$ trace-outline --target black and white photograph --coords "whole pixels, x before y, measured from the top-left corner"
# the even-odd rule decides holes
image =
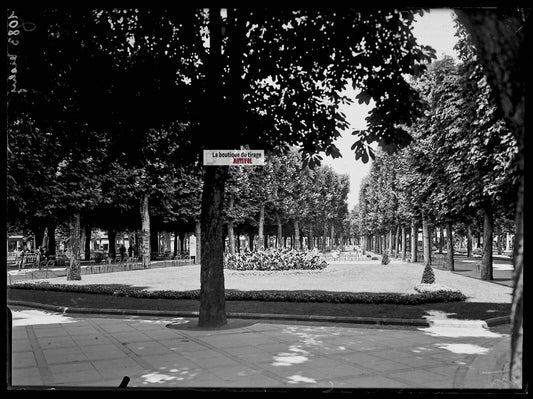
[[[348,2],[342,7],[211,6],[150,6],[14,7],[5,9],[6,39],[5,230],[7,359],[5,385],[7,391],[187,391],[211,394],[232,393],[395,395],[424,392],[436,394],[517,395],[528,393],[523,357],[523,293],[526,75],[530,70],[531,9],[523,6],[435,7],[408,6],[360,8]]]

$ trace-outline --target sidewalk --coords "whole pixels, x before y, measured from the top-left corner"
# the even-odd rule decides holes
[[[502,325],[488,329],[478,324],[458,327],[444,321],[425,327],[365,327],[337,323],[287,322],[229,319],[227,327],[222,329],[198,329],[196,318],[174,318],[138,316],[72,315],[13,306],[12,351],[12,384],[14,388],[43,386],[61,388],[117,387],[125,375],[131,379],[128,388],[176,387],[189,388],[335,388],[488,389],[508,388],[509,349],[510,345],[509,325]]]

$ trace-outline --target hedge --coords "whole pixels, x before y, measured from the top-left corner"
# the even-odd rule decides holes
[[[275,290],[255,291],[244,291],[227,289],[225,293],[225,300],[297,302],[355,303],[364,304],[401,304],[408,305],[428,303],[466,301],[466,296],[458,291],[443,290],[411,294],[391,293],[371,293],[367,292],[361,293],[322,291],[279,291]],[[200,300],[200,290],[180,291],[161,290],[157,291],[149,291],[139,288],[98,285],[85,285],[51,284],[47,282],[31,283],[27,281],[11,284],[10,289],[21,289],[83,293],[120,296],[138,298],[163,299],[187,299]]]

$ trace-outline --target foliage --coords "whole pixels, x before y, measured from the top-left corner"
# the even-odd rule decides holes
[[[388,265],[390,262],[391,261],[389,255],[387,251],[382,255],[381,264],[384,265]]]

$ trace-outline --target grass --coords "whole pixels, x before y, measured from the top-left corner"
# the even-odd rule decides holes
[[[355,317],[372,317],[416,319],[420,319],[431,310],[435,310],[453,314],[453,318],[460,319],[475,319],[484,320],[495,317],[511,315],[511,305],[506,303],[449,302],[412,305],[332,303],[243,301],[226,301],[226,312],[304,315]],[[86,308],[173,311],[199,311],[199,301],[188,299],[155,299],[124,297],[95,294],[8,288],[8,300],[22,301],[59,306]]]

